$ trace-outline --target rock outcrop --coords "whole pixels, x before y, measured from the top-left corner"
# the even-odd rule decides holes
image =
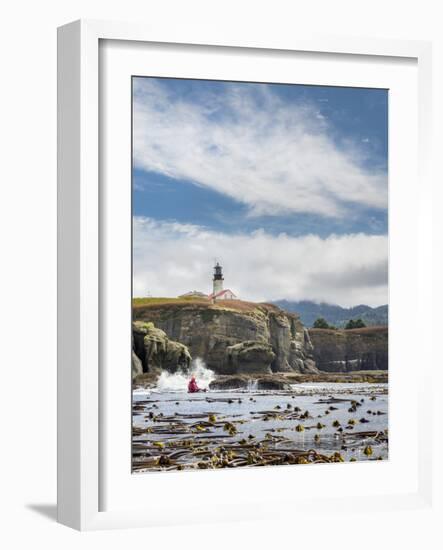
[[[133,307],[133,316],[135,321],[147,324],[151,323],[155,329],[150,329],[151,336],[147,339],[148,334],[143,334],[142,346],[140,342],[141,335],[134,334],[135,350],[145,367],[149,362],[147,348],[155,347],[153,352],[156,357],[165,337],[174,342],[182,345],[192,357],[201,357],[209,367],[218,374],[228,374],[253,373],[262,374],[280,372],[316,372],[312,346],[309,335],[297,315],[285,312],[276,306],[269,304],[259,304],[234,300],[215,302],[166,302]],[[163,336],[157,337],[157,329]]]
[[[313,345],[313,353],[317,368],[321,371],[332,372],[347,372],[363,370],[388,370],[388,327],[368,327],[359,329],[345,330],[315,329],[309,329],[310,338]]]
[[[180,343],[169,339],[164,331],[154,326],[152,322],[143,322],[137,321],[133,323],[133,351],[139,359],[141,363],[143,372],[154,372],[164,370],[171,372],[188,369],[191,361],[191,356],[187,347]],[[134,372],[134,359],[133,361],[133,374]],[[138,371],[140,366],[137,366]]]
[[[271,365],[276,356],[270,344],[257,341],[246,341],[230,346],[225,349],[225,361],[224,370],[227,371],[232,369],[232,373],[244,374],[255,373],[272,373]]]
[[[289,381],[285,379],[283,374],[273,374],[256,377],[252,377],[247,375],[219,375],[216,380],[212,381],[209,386],[211,390],[253,389],[253,390],[276,391],[289,390],[291,387]]]
[[[139,375],[144,373],[143,372],[143,366],[141,361],[139,358],[136,354],[134,350],[132,350],[132,377],[134,378]]]
[[[210,382],[209,387],[212,390],[224,390],[222,391],[237,389],[247,389],[250,381],[246,376],[231,375],[229,376],[218,376],[216,380]]]

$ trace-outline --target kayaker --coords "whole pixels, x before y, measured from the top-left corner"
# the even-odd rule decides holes
[[[188,393],[195,393],[201,391],[197,384],[194,376],[192,376],[191,379],[188,384]]]

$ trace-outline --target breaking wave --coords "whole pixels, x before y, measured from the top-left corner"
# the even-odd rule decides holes
[[[157,381],[155,390],[163,392],[167,391],[178,392],[186,392],[188,383],[192,375],[195,376],[199,388],[203,389],[207,389],[209,385],[215,378],[215,374],[211,369],[207,368],[204,362],[201,358],[197,358],[192,361],[189,371],[178,371],[175,373],[170,373],[163,371]]]

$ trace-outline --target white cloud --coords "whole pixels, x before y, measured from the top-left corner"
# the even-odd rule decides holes
[[[248,234],[220,234],[195,225],[172,222],[158,222],[148,218],[134,217],[134,296],[144,296],[149,293],[155,296],[176,296],[190,290],[210,292],[213,262],[216,257],[223,265],[225,277],[225,286],[232,289],[242,299],[256,301],[281,299],[306,299],[336,303],[345,306],[360,304],[377,305],[387,303],[387,278],[388,244],[387,236],[374,236],[361,234],[338,236],[332,235],[325,239],[312,235],[293,237],[284,234],[273,236],[261,230]]]
[[[178,179],[185,179],[224,194],[248,206],[250,215],[270,214],[274,215],[292,212],[305,212],[337,217],[348,214],[356,204],[383,209],[387,209],[387,180],[385,172],[371,171],[362,167],[361,156],[356,144],[339,147],[332,138],[328,123],[315,107],[306,104],[290,105],[278,98],[268,85],[258,86],[253,90],[233,84],[226,86],[226,94],[200,95],[192,101],[173,97],[166,87],[151,79],[139,79],[135,81],[134,118],[134,162],[137,167],[156,172]]]

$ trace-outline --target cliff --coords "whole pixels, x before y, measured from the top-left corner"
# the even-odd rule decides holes
[[[347,330],[309,329],[310,338],[313,345],[313,353],[317,368],[321,371],[332,372],[348,372],[360,370],[388,370],[388,327],[366,327],[366,328]]]
[[[181,343],[170,340],[165,333],[165,332],[154,326],[152,322],[135,321],[133,324],[133,345],[132,368],[133,376],[146,372],[160,372],[167,369],[170,373],[181,369],[185,370],[190,366],[191,360],[191,356],[187,347]]]
[[[316,371],[309,335],[297,315],[285,312],[276,306],[269,304],[259,304],[235,300],[220,301],[214,304],[206,300],[174,300],[148,299],[144,301],[134,302],[133,309],[134,331],[134,351],[143,364],[143,371],[147,372],[158,367],[173,370],[178,367],[173,361],[180,360],[184,366],[191,356],[202,358],[209,367],[219,374],[239,374],[285,372],[311,373]],[[175,349],[174,353],[166,360],[167,349]],[[144,322],[149,327],[144,334],[142,328]]]

